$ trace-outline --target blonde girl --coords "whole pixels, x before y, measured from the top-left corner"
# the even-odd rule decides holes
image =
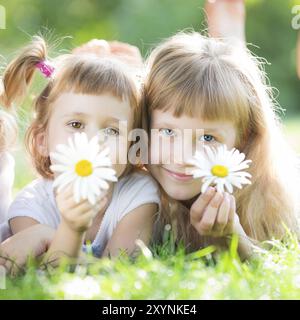
[[[244,258],[252,254],[252,244],[275,237],[282,239],[286,232],[285,226],[293,232],[299,233],[296,214],[298,209],[296,195],[299,190],[297,182],[297,169],[295,159],[281,133],[280,123],[276,113],[277,108],[260,61],[245,48],[233,46],[223,41],[205,37],[195,32],[178,34],[166,40],[151,53],[148,62],[148,73],[144,87],[144,126],[149,132],[155,128],[162,141],[161,148],[154,147],[151,142],[150,152],[151,158],[159,159],[160,163],[148,165],[150,172],[160,185],[164,195],[162,204],[163,208],[159,222],[161,229],[167,224],[171,225],[177,241],[183,241],[188,251],[196,250],[207,244],[227,245],[227,239],[233,232],[239,235],[239,252]],[[187,167],[187,159],[181,164],[163,161],[175,150],[179,147],[179,133],[186,129],[192,129],[194,146],[199,140],[207,146],[216,147],[225,143],[229,149],[236,147],[254,162],[249,171],[252,175],[252,183],[241,190],[235,190],[233,195],[226,193],[220,194],[212,187],[201,195],[201,180],[185,174]],[[167,140],[171,142],[171,150],[162,144]],[[196,129],[203,129],[205,134],[195,135]]]
[[[139,127],[141,118],[138,88],[129,68],[120,60],[108,55],[101,58],[92,55],[72,54],[61,56],[49,63],[45,41],[40,37],[34,37],[32,42],[25,48],[17,58],[8,65],[4,75],[6,94],[9,103],[24,96],[34,73],[38,69],[49,78],[46,86],[37,98],[34,107],[34,118],[26,134],[26,145],[32,158],[34,166],[41,177],[27,186],[19,193],[9,209],[9,221],[13,235],[38,224],[45,225],[57,230],[48,250],[48,257],[56,257],[56,253],[62,252],[72,257],[77,257],[82,246],[88,241],[92,243],[92,248],[95,256],[116,255],[122,249],[132,253],[135,248],[135,241],[138,237],[148,244],[151,234],[153,218],[158,209],[159,201],[157,186],[149,175],[134,170],[131,164],[114,163],[113,167],[117,173],[118,182],[111,185],[105,198],[98,199],[97,210],[85,200],[76,205],[70,190],[57,194],[53,187],[54,173],[49,169],[52,161],[49,155],[55,148],[57,144],[66,143],[67,139],[76,132],[84,132],[91,138],[100,132],[106,136],[107,143],[111,150],[111,159],[116,159],[121,150],[116,148],[116,140],[127,133],[119,125],[119,121],[127,121],[127,131]],[[119,147],[129,150],[127,144]]]

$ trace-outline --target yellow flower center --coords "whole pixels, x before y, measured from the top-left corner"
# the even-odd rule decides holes
[[[223,177],[229,176],[228,175],[228,168],[224,166],[220,165],[216,165],[212,167],[211,172],[214,176]]]
[[[76,172],[78,176],[85,177],[90,176],[93,172],[93,167],[91,162],[87,160],[80,160],[75,166],[75,172]]]

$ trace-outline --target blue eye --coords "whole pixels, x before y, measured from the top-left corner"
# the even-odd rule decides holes
[[[206,142],[211,142],[217,140],[211,135],[206,135],[208,134],[202,136],[201,135],[200,140]]]
[[[104,130],[104,134],[107,136],[118,136],[119,134],[119,130],[111,127],[106,128]]]
[[[84,127],[84,125],[79,121],[72,121],[68,123],[68,126],[72,127],[73,129],[77,129],[77,130],[85,128]]]
[[[159,132],[166,136],[169,136],[170,137],[175,135],[175,132],[171,129],[167,128],[163,128],[163,129],[158,130],[161,131]]]

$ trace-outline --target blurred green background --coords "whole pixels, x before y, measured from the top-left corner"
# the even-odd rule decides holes
[[[60,51],[66,50],[94,38],[115,39],[131,43],[139,47],[145,56],[150,49],[162,39],[169,36],[182,29],[191,28],[200,31],[206,29],[205,16],[203,10],[204,0],[84,0],[8,0],[0,2],[6,11],[6,29],[0,30],[0,53],[3,57],[2,63],[8,62],[17,49],[28,41],[31,35],[48,30],[48,37],[57,38],[68,36],[59,46]],[[300,5],[300,0],[246,0],[246,9],[247,13],[246,30],[247,42],[253,44],[248,46],[254,53],[267,59],[266,71],[273,86],[278,89],[277,98],[281,106],[286,109],[286,113],[281,115],[286,124],[285,129],[288,139],[300,154],[300,81],[297,77],[296,70],[296,51],[297,31],[292,28],[291,21],[294,16],[291,11],[293,6]],[[24,158],[21,151],[17,158],[17,175],[16,183],[17,189],[23,186],[31,177],[31,173],[23,168]],[[31,98],[25,104],[25,110],[21,115],[21,127],[25,127],[27,105],[29,105]],[[45,80],[40,78],[39,83]]]

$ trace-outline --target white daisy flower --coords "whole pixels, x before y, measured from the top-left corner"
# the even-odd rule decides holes
[[[188,170],[190,175],[191,173],[194,178],[202,178],[203,185],[200,192],[204,193],[210,185],[216,186],[218,192],[223,193],[225,188],[226,188],[229,193],[233,193],[233,186],[241,189],[243,184],[251,184],[251,181],[247,178],[251,178],[250,174],[244,171],[239,171],[249,168],[249,164],[253,161],[249,160],[245,160],[245,154],[234,148],[231,150],[227,150],[226,144],[216,148],[204,147],[205,152],[196,151],[194,157],[187,163],[195,166],[197,169]]]
[[[90,141],[85,133],[75,133],[74,137],[68,139],[68,145],[63,145],[61,144],[56,147],[57,152],[50,153],[51,160],[56,162],[49,167],[53,172],[60,173],[54,182],[54,188],[57,188],[57,192],[62,191],[67,185],[72,184],[73,186],[74,200],[78,203],[82,200],[87,199],[93,206],[104,191],[108,189],[109,185],[107,181],[117,181],[116,172],[111,167],[111,161],[109,157],[109,149],[107,148],[101,150],[97,136],[93,137]]]

